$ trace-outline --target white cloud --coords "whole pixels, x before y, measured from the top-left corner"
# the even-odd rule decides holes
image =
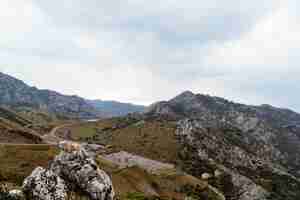
[[[300,32],[299,20],[296,18],[289,15],[290,7],[282,7],[271,15],[258,23],[252,31],[247,33],[240,40],[229,41],[225,42],[223,46],[216,46],[211,49],[211,54],[209,59],[216,61],[216,64],[226,65],[234,67],[241,66],[258,66],[265,65],[265,68],[272,69],[274,70],[274,66],[287,64],[292,56],[291,52],[300,49],[300,38],[298,37]]]
[[[223,77],[222,81],[219,81],[223,91],[227,91],[226,93],[231,95],[235,99],[239,99],[245,102],[257,104],[267,102],[280,106],[289,106],[299,110],[300,105],[296,100],[299,95],[294,93],[299,88],[297,83],[299,79],[298,75],[300,72],[297,59],[300,51],[300,40],[298,36],[300,34],[299,17],[291,15],[291,5],[286,2],[282,2],[281,6],[269,16],[257,23],[254,29],[246,34],[238,40],[231,41],[227,41],[222,45],[215,45],[210,48],[209,55],[203,61],[204,66],[216,66],[227,70],[227,75]]]
[[[101,0],[5,0],[0,9],[0,70],[10,73],[32,84],[44,88],[51,88],[67,94],[76,94],[91,98],[99,98],[148,103],[169,98],[188,88],[198,92],[222,96],[249,103],[273,103],[280,106],[290,106],[300,110],[300,104],[293,100],[298,98],[294,91],[300,70],[297,66],[300,46],[299,35],[300,31],[296,0],[261,0],[245,1],[238,0],[186,1],[168,0],[164,1],[120,0],[105,1]]]

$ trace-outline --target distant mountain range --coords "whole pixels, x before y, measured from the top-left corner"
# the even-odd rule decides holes
[[[31,87],[22,81],[15,78],[9,75],[0,72],[0,105],[19,110],[26,109],[34,109],[43,111],[48,112],[62,118],[66,117],[69,118],[90,119],[107,117],[125,115],[131,112],[140,112],[144,110],[144,106],[138,106],[131,104],[125,104],[118,102],[111,101],[89,100],[83,98],[75,95],[71,96],[61,94],[57,92],[49,90],[41,90],[35,87]]]
[[[115,101],[111,101],[93,100],[87,100],[87,102],[98,110],[102,112],[108,116],[114,117],[117,116],[122,116],[126,115],[130,113],[140,113],[145,111],[146,107],[142,105],[137,105],[129,103],[123,103]]]

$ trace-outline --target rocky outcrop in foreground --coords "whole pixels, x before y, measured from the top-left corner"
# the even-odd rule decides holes
[[[30,176],[26,178],[23,184],[23,191],[29,199],[52,200],[63,200],[67,198],[67,188],[66,184],[63,179],[62,179],[56,174],[53,171],[45,169],[39,167],[34,170]]]
[[[68,194],[73,191],[79,192],[87,196],[92,200],[114,200],[114,191],[110,177],[103,171],[99,169],[94,160],[89,155],[84,148],[77,144],[70,142],[63,142],[60,146],[62,152],[58,155],[47,169],[40,167],[36,168],[29,177],[25,179],[22,187],[22,191],[27,200],[64,200],[68,198]]]

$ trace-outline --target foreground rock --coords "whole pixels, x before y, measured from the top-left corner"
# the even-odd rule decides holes
[[[56,174],[50,170],[44,169],[41,167],[39,167],[34,170],[30,176],[26,178],[24,182],[22,187],[24,192],[28,199],[47,200],[62,200],[66,199],[67,195],[67,188],[65,182]]]
[[[77,187],[89,195],[92,200],[112,200],[114,196],[113,186],[109,177],[106,173],[98,168],[95,162],[83,148],[75,149],[79,147],[74,144],[75,151],[67,152],[63,152],[58,156],[55,159],[51,166],[51,170],[62,177],[69,183],[74,187]],[[65,144],[69,148],[73,144]]]
[[[78,144],[70,142],[62,142],[59,146],[63,151],[54,160],[48,170],[40,167],[36,168],[28,178],[26,178],[23,184],[23,191],[28,199],[41,200],[65,200],[69,191],[79,191],[88,196],[92,200],[113,200],[114,194],[112,183],[109,176],[104,171],[100,170],[93,159],[89,155],[84,148],[83,148]]]
[[[8,197],[12,200],[25,200],[25,197],[22,191],[20,190],[11,190],[10,192],[9,190]]]

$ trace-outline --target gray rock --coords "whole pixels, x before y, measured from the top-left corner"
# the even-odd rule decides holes
[[[204,180],[208,180],[212,178],[212,175],[208,173],[204,173],[201,175],[201,179]]]
[[[100,150],[105,150],[105,147],[101,145],[96,144],[92,144],[84,143],[80,145],[88,152],[88,153],[90,157],[95,158],[97,156],[97,152],[102,151]]]
[[[77,151],[67,152],[63,151],[56,157],[54,161],[51,165],[50,169],[60,176],[63,177],[66,182],[70,183],[72,187],[78,188],[84,192],[93,200],[112,200],[114,197],[114,192],[111,180],[109,176],[103,171],[98,168],[95,162],[89,155],[84,148],[81,148]]]
[[[257,153],[251,151],[251,145],[247,144],[247,139],[254,142],[258,141],[258,137],[254,138],[250,134],[245,134],[243,130],[222,122],[216,126],[207,126],[206,121],[199,119],[183,119],[178,122],[178,126],[176,134],[182,144],[189,147],[190,151],[188,152],[193,163],[193,169],[189,172],[196,176],[201,177],[201,173],[208,171],[212,172],[219,168],[232,178],[226,178],[230,183],[226,184],[230,186],[231,191],[227,195],[234,195],[234,199],[243,200],[261,200],[268,199],[270,196],[274,199],[278,199],[282,200],[289,199],[298,199],[300,194],[300,181],[287,172],[285,168],[275,163],[270,162],[269,155],[262,148],[269,148],[275,153],[271,143],[267,147],[259,148]],[[267,181],[272,186],[269,188],[261,183],[253,182],[258,179]],[[262,145],[267,137],[262,137],[260,140]],[[272,187],[279,188],[275,191],[270,188]],[[223,193],[230,190],[224,188]],[[271,179],[266,174],[272,175]],[[251,126],[256,123],[250,123]],[[259,142],[257,146],[261,145]],[[191,167],[189,165],[185,167]]]
[[[22,191],[20,190],[11,190],[10,192],[9,190],[9,195],[8,195],[10,199],[15,200],[25,200],[25,197]]]
[[[65,200],[67,197],[67,188],[63,179],[62,179],[56,174],[53,171],[45,169],[41,167],[39,167],[34,170],[30,176],[26,178],[23,184],[22,188],[24,193],[27,198],[27,199],[42,200]]]
[[[218,169],[217,168],[214,172],[214,177],[217,178],[222,176],[223,172],[222,172]]]

